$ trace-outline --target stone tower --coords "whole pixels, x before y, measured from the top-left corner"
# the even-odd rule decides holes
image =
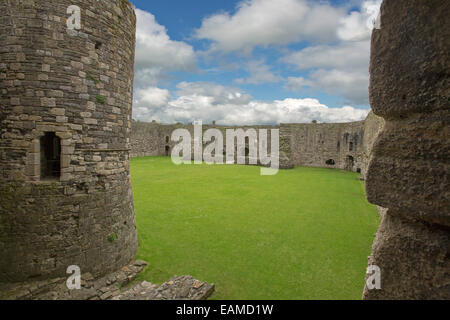
[[[97,277],[118,269],[131,261],[137,249],[137,238],[129,172],[129,158],[136,20],[132,5],[126,0],[2,0],[0,4],[0,207],[0,282],[11,282],[64,276],[69,265],[75,265]]]

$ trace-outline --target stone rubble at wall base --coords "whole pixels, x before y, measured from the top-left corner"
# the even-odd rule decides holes
[[[214,284],[210,284],[197,280],[190,276],[176,276],[159,286],[146,281],[141,281],[128,287],[127,286],[135,280],[137,276],[145,267],[147,263],[143,261],[137,260],[115,272],[99,279],[94,279],[90,273],[82,274],[81,279],[81,290],[68,290],[66,283],[67,278],[57,278],[40,281],[22,283],[6,284],[0,284],[0,299],[3,300],[205,300],[213,294],[215,288]]]

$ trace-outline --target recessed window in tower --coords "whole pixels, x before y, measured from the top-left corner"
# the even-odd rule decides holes
[[[353,142],[350,142],[349,145],[349,151],[353,151]]]
[[[61,143],[60,138],[56,136],[54,132],[46,132],[42,138],[41,136],[40,142],[41,164],[41,179],[46,179],[59,178],[61,174]]]

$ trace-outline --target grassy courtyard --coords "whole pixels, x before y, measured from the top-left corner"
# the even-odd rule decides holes
[[[173,165],[170,158],[156,157],[131,159],[131,173],[139,240],[139,250],[137,258],[148,261],[149,265],[139,278],[160,284],[175,275],[191,275],[200,280],[216,284],[216,291],[212,299],[360,299],[363,291],[365,268],[379,220],[377,209],[365,200],[364,183],[358,180],[358,174],[336,170],[298,167],[293,170],[281,171],[275,176],[261,176],[258,167],[233,165]]]

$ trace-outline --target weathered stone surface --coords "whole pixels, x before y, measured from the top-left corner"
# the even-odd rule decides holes
[[[373,252],[369,262],[381,268],[382,287],[379,291],[365,288],[364,299],[450,299],[450,264],[449,260],[450,208],[449,162],[450,156],[450,125],[449,90],[450,62],[447,55],[450,50],[450,20],[446,18],[450,13],[450,2],[443,0],[416,0],[406,1],[384,0],[381,9],[381,29],[372,32],[370,100],[374,113],[383,116],[386,122],[374,145],[368,172],[366,187],[369,201],[387,209],[373,246]]]
[[[146,261],[137,260],[117,271],[100,278],[95,279],[90,273],[85,273],[81,275],[81,289],[68,290],[66,283],[66,278],[59,278],[21,283],[10,284],[0,283],[0,299],[13,300],[205,300],[213,294],[215,286],[195,279],[189,276],[174,277],[160,286],[151,283],[146,281],[142,281],[127,287],[147,265]]]
[[[367,171],[369,163],[370,162],[374,145],[375,142],[382,130],[384,126],[385,122],[383,118],[376,116],[371,110],[364,122],[364,133],[362,147],[362,152],[361,156],[363,165],[362,172],[363,178],[366,179],[367,177]]]
[[[403,120],[395,120],[387,121],[384,130],[377,139],[374,148],[374,156],[367,179],[367,194],[369,201],[381,206],[393,209],[399,212],[407,212],[409,216],[444,225],[450,226],[450,178],[449,174],[450,170],[449,160],[450,156],[450,119],[447,111],[437,111],[430,114],[412,114]]]
[[[149,123],[132,121],[131,139],[131,157],[154,156],[170,156],[173,148],[178,143],[171,140],[172,133],[177,129],[186,129],[191,133],[192,143],[191,155],[193,155],[194,131],[194,127],[192,124],[186,125],[180,124],[168,125],[160,124],[155,122]],[[225,150],[226,152],[226,133],[228,129],[234,130],[241,129],[245,132],[249,129],[255,129],[258,135],[259,129],[266,129],[268,133],[268,152],[270,153],[271,142],[270,135],[271,129],[277,129],[280,127],[274,126],[266,126],[262,125],[248,126],[243,126],[239,127],[235,126],[223,126],[207,124],[203,124],[203,133],[210,129],[217,129],[222,133],[224,152],[223,162],[226,163]],[[234,163],[237,163],[237,144],[235,140],[235,147],[234,145],[235,154]],[[242,158],[246,164],[250,163],[250,156],[246,156]],[[246,140],[245,148],[249,149],[249,142]],[[204,147],[210,143],[204,143],[203,146]]]
[[[81,289],[68,290],[66,283],[67,278],[58,278],[45,280],[10,284],[4,283],[0,283],[0,299],[23,300],[81,300],[94,299],[107,300],[120,294],[120,288],[125,286],[135,279],[140,272],[144,269],[147,263],[142,261],[135,261],[127,266],[115,272],[100,278],[95,279],[91,273],[81,273]]]
[[[378,115],[388,119],[402,119],[407,114],[429,112],[440,110],[448,110],[449,106],[450,81],[449,77],[450,63],[448,56],[450,49],[449,39],[450,35],[449,26],[450,3],[445,0],[427,0],[399,1],[385,0],[381,8],[381,29],[373,31],[370,72],[371,77],[370,90],[370,99],[372,110]]]
[[[296,166],[308,166],[344,169],[352,171],[359,171],[364,175],[366,171],[373,142],[385,121],[371,112],[365,121],[347,123],[325,124],[282,124],[278,126],[237,126],[203,125],[203,131],[213,128],[220,130],[224,137],[224,151],[226,147],[226,130],[231,129],[235,130],[240,128],[246,130],[253,128],[257,130],[266,128],[269,133],[271,129],[279,129],[279,148],[280,169],[290,169]],[[170,140],[173,131],[180,128],[187,129],[193,138],[193,126],[180,124],[172,125],[165,125],[154,122],[150,123],[132,121],[131,156],[162,156],[167,155],[166,150],[172,150],[176,143]],[[268,137],[268,151],[271,147],[271,141]],[[246,147],[249,147],[247,142]]]
[[[175,276],[160,286],[155,285],[145,281],[141,282],[119,295],[114,297],[113,300],[205,300],[213,294],[215,288],[214,284],[210,284],[197,280],[190,276],[181,276],[179,277]]]
[[[406,219],[390,209],[383,216],[382,222],[372,248],[372,255],[369,259],[369,265],[378,265],[381,269],[381,290],[371,290],[365,289],[364,295],[366,299],[446,299],[450,298],[450,262],[449,258],[450,252],[450,234],[446,228],[429,224],[416,220]]]
[[[282,124],[280,129],[281,135],[280,140],[284,138],[288,141],[290,149],[288,153],[291,163],[296,166],[301,166],[322,167],[343,169],[351,171],[362,171],[364,165],[362,156],[364,131],[364,121],[345,123],[303,124]]]
[[[42,280],[66,276],[67,266],[77,265],[84,271],[98,277],[117,270],[131,261],[137,249],[137,240],[129,173],[129,133],[127,122],[131,116],[132,88],[134,69],[135,34],[136,16],[129,1],[63,0],[33,1],[12,0],[0,2],[0,69],[5,70],[5,77],[0,83],[0,213],[0,281]],[[53,132],[61,141],[61,175],[52,181],[41,179],[42,158],[40,141],[46,132]],[[68,6],[75,4],[81,8],[82,30],[68,34],[66,22]],[[107,76],[105,69],[113,70],[115,79],[104,84],[101,90],[88,81],[98,82],[101,76]],[[114,124],[114,130],[107,132],[103,130],[107,121]],[[106,145],[110,149],[95,153],[98,145]],[[97,171],[98,166],[115,170],[103,170],[100,176]],[[107,96],[114,96],[114,106],[107,101]],[[114,109],[115,119],[106,118]],[[94,14],[89,16],[84,13],[88,10]],[[120,12],[120,21],[114,18]]]

